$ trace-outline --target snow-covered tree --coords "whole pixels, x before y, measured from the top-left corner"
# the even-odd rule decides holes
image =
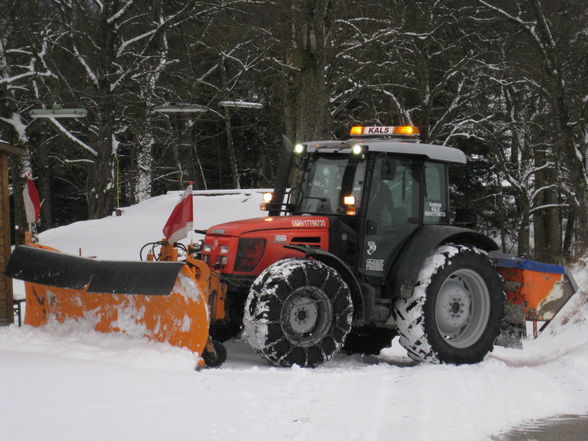
[[[120,183],[116,178],[116,164],[120,159],[119,147],[129,128],[129,118],[137,114],[132,110],[138,105],[146,108],[153,103],[152,98],[144,95],[150,86],[138,86],[139,82],[153,83],[157,81],[158,73],[170,61],[166,59],[164,37],[167,32],[187,17],[194,6],[189,2],[167,2],[164,8],[160,2],[141,0],[114,0],[90,2],[79,0],[70,1],[56,0],[61,22],[67,24],[66,32],[56,42],[67,65],[62,67],[61,74],[72,96],[80,95],[81,104],[89,110],[89,125],[88,144],[93,146],[94,151],[79,151],[91,164],[87,171],[86,192],[89,218],[107,215],[112,208],[115,194]],[[145,170],[145,151],[151,144],[148,134],[142,134],[138,137],[142,142],[141,164]],[[142,175],[141,184],[144,188],[146,176]],[[139,102],[142,97],[146,102]]]
[[[25,1],[5,1],[0,4],[0,137],[10,143],[23,149],[24,154],[11,162],[11,174],[14,193],[15,223],[22,231],[25,227],[23,203],[21,195],[23,182],[22,176],[32,173],[32,155],[34,151],[33,144],[37,141],[30,138],[33,131],[28,114],[32,107],[38,106],[45,92],[44,83],[56,78],[49,59],[51,41],[57,33],[52,25],[51,14],[40,12],[44,2],[32,0]],[[48,204],[44,204],[43,211],[47,213]],[[46,199],[47,194],[43,191],[42,196]],[[22,10],[27,10],[28,14],[23,14]]]
[[[543,113],[541,128],[534,137],[536,166],[543,169],[537,176],[541,181],[536,184],[540,203],[535,208],[535,246],[546,249],[541,255],[550,257],[562,255],[559,206],[568,206],[566,222],[568,226],[564,243],[567,253],[572,245],[571,234],[575,231],[573,247],[579,254],[588,249],[588,220],[585,215],[588,211],[588,187],[586,175],[587,128],[586,117],[586,97],[588,93],[588,78],[586,72],[586,59],[583,54],[588,44],[588,37],[585,31],[588,18],[588,12],[582,2],[549,1],[534,0],[523,3],[516,3],[479,0],[480,10],[478,17],[482,19],[493,20],[508,34],[515,37],[508,40],[512,43],[508,50],[507,69],[517,74],[518,80],[529,88],[530,92],[522,102],[529,106],[540,103]],[[543,151],[552,152],[552,162],[548,154],[540,160]],[[561,196],[557,194],[554,188],[560,188]],[[560,197],[566,200],[562,205]]]

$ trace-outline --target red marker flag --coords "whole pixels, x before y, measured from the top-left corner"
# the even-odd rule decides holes
[[[28,176],[24,187],[23,194],[24,205],[26,214],[27,223],[30,225],[39,221],[40,215],[40,201],[39,194],[35,185],[34,181]]]
[[[190,183],[180,200],[174,208],[165,225],[163,228],[163,233],[165,238],[168,242],[173,243],[187,237],[189,231],[193,230],[193,208],[192,183]]]

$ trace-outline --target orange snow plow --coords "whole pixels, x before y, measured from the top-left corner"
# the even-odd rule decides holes
[[[572,275],[562,266],[513,257],[501,256],[495,258],[497,269],[504,280],[504,287],[507,297],[506,310],[508,319],[510,313],[514,312],[520,322],[529,321],[533,323],[533,333],[536,338],[547,326],[577,291],[578,287]],[[543,322],[542,328],[537,328],[538,322]]]
[[[146,262],[105,261],[63,254],[46,246],[31,244],[15,248],[6,272],[7,276],[25,281],[26,297],[26,306],[25,324],[38,327],[53,321],[62,323],[69,319],[88,323],[96,330],[102,332],[119,332],[134,336],[143,336],[150,339],[186,348],[200,355],[199,365],[218,366],[226,359],[226,352],[220,343],[212,340],[208,334],[211,322],[224,318],[224,299],[226,288],[216,273],[212,272],[205,263],[188,255],[183,261],[178,261],[178,250],[165,242],[160,242],[161,247],[158,255],[149,254]]]

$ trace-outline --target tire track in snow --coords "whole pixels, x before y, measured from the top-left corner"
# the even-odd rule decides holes
[[[390,375],[387,373],[382,376],[380,384],[372,404],[373,410],[366,422],[367,431],[361,436],[361,441],[379,441],[386,438],[379,435],[382,429],[382,421],[388,421],[389,416],[385,415],[385,408],[386,410],[392,400]]]
[[[282,411],[288,416],[274,433],[279,433],[279,440],[328,441],[338,439],[362,441],[380,441],[386,438],[386,434],[382,434],[384,427],[382,423],[390,420],[389,408],[398,404],[393,398],[394,389],[391,383],[397,379],[396,375],[386,369],[382,371],[358,371],[354,369],[343,373],[336,373],[312,371],[305,375],[305,379],[295,393],[304,398],[291,401]],[[378,389],[373,388],[374,377],[378,377]]]
[[[243,440],[259,441],[260,439],[285,440],[324,441],[333,439],[333,434],[337,432],[335,422],[346,416],[347,412],[342,410],[338,407],[357,396],[350,395],[348,386],[353,380],[353,375],[348,373],[336,374],[326,371],[308,370],[300,368],[300,372],[287,372],[282,371],[273,373],[272,383],[283,379],[288,382],[270,398],[270,405],[257,397],[254,402],[254,406],[246,412],[258,421],[254,424],[248,424],[249,432],[243,435]],[[345,439],[362,439],[356,435]]]
[[[268,390],[263,391],[263,397],[252,397],[253,406],[246,411],[254,421],[247,423],[249,431],[243,434],[243,440],[258,441],[262,439],[284,439],[283,432],[285,423],[284,419],[290,415],[294,410],[305,407],[309,392],[304,380],[310,375],[303,371],[294,373],[287,369],[269,368],[259,373],[263,375],[270,375],[268,383],[278,383],[281,387],[277,390],[272,390],[271,385]],[[263,399],[268,394],[267,401]]]
[[[341,394],[346,393],[346,388],[341,385],[341,377],[345,378],[348,375],[333,375],[328,373],[318,372],[311,372],[305,377],[308,377],[305,383],[304,390],[301,394],[305,399],[288,409],[289,421],[285,422],[282,434],[284,440],[325,440],[330,438],[323,432],[329,425],[318,421],[328,419],[329,415],[332,411],[333,404],[341,404]],[[309,401],[306,397],[311,397]]]
[[[539,367],[554,362],[558,361],[563,357],[588,347],[588,343],[581,343],[583,344],[574,345],[564,349],[557,350],[554,352],[546,353],[524,354],[517,354],[516,358],[511,358],[494,354],[489,354],[488,358],[495,359],[504,363],[510,367]]]

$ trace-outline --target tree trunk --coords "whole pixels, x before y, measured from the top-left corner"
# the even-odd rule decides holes
[[[284,110],[284,119],[286,134],[294,143],[313,139],[330,137],[329,93],[327,87],[326,71],[329,45],[327,35],[331,22],[330,12],[333,5],[331,1],[325,0],[310,1],[306,0],[297,0],[292,2],[291,10],[292,14],[291,25],[292,34],[287,37],[290,41],[287,45],[286,61],[289,67],[285,72],[286,76]]]
[[[534,248],[533,257],[538,260],[542,261],[546,260],[546,234],[545,229],[546,225],[545,216],[545,210],[537,210],[533,212],[533,222]],[[546,173],[545,169],[542,169],[535,173],[535,188],[539,188],[547,184]],[[545,152],[542,150],[536,150],[535,155],[535,168],[539,169],[541,167],[545,164]],[[536,197],[534,201],[534,207],[539,207],[546,204],[546,191],[541,191]]]
[[[149,128],[146,132],[136,137],[138,146],[138,150],[136,160],[136,181],[134,191],[134,202],[141,202],[151,197],[152,185],[152,165],[153,161],[152,154],[152,148],[155,141],[154,140]]]
[[[572,254],[572,241],[574,234],[574,230],[576,219],[576,211],[574,207],[570,206],[568,210],[567,222],[565,230],[564,240],[562,250],[562,255],[565,260],[569,259]]]
[[[188,118],[177,116],[178,134],[178,148],[180,165],[182,170],[181,176],[180,187],[182,189],[186,187],[189,182],[195,181],[194,163],[190,131],[191,133],[191,122]]]
[[[529,224],[529,202],[525,198],[521,198],[518,202],[519,207],[520,219],[517,231],[517,241],[518,255],[521,257],[529,257],[530,251]]]
[[[191,154],[193,165],[193,177],[195,189],[206,189],[208,188],[205,175],[202,166],[199,155],[197,142],[193,134],[193,125],[190,125],[189,130],[189,143],[191,147]]]
[[[234,188],[240,188],[240,181],[238,167],[238,163],[233,138],[231,121],[230,116],[230,112],[227,106],[223,106],[223,113],[227,146],[227,151],[229,158],[230,169],[231,169],[232,184]],[[221,82],[223,91],[225,95],[225,98],[230,98],[226,76],[224,58],[220,62]]]
[[[540,261],[551,263],[561,263],[561,230],[560,211],[559,207],[549,207],[534,212],[535,246],[535,258]],[[557,198],[554,190],[550,189],[544,191],[542,197],[539,202],[543,205],[557,205]]]
[[[24,233],[28,228],[24,206],[23,196],[24,182],[23,176],[31,171],[31,162],[30,153],[27,147],[16,143],[11,144],[24,149],[25,153],[20,157],[15,157],[10,161],[11,177],[11,181],[13,194],[14,214],[15,245],[24,243]]]
[[[38,145],[39,175],[39,191],[41,198],[41,224],[45,230],[53,227],[52,210],[51,178],[51,171],[49,165],[49,158],[47,140],[42,140]]]
[[[554,206],[547,209],[546,218],[546,262],[555,263],[561,263],[562,248],[561,233],[561,224],[560,209],[558,206]],[[559,201],[555,190],[551,189],[547,191],[547,201],[548,205],[559,205]],[[556,182],[553,175],[554,171],[550,169],[550,182]]]
[[[98,156],[89,176],[87,193],[88,195],[88,218],[91,219],[101,218],[109,214],[113,208],[114,176],[113,128],[113,105],[105,105],[102,107],[104,120],[100,122],[102,126],[98,136],[96,144],[98,148]]]

